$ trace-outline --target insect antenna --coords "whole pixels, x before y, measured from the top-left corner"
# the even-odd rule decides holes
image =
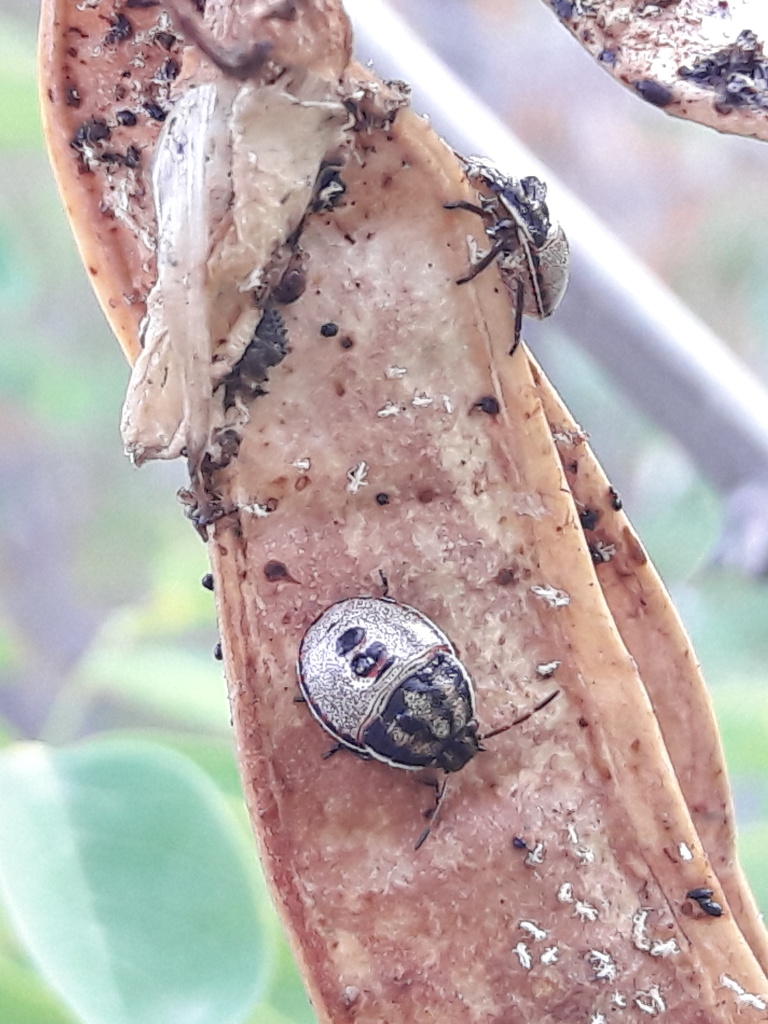
[[[479,740],[484,741],[499,735],[524,722],[548,705],[560,692],[559,690],[553,692],[546,697],[525,713],[509,723],[491,731],[483,735]]]

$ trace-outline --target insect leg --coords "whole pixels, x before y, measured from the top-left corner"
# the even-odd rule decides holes
[[[478,205],[465,201],[461,200],[459,201],[444,203],[443,205],[446,210],[459,209],[471,212],[485,219],[493,220],[493,213],[488,209],[484,209]]]
[[[322,758],[324,760],[328,759],[335,754],[341,750],[344,749],[344,745],[340,743],[337,743],[323,753]]]
[[[523,315],[524,288],[523,281],[517,278],[514,330],[514,336],[513,343],[509,351],[509,356],[513,356],[521,340],[522,319]]]
[[[476,263],[471,265],[468,272],[464,277],[457,279],[456,284],[463,284],[469,282],[490,265],[499,254],[504,247],[504,241],[500,239],[494,243],[480,260]]]
[[[435,801],[434,806],[425,812],[425,816],[429,818],[429,823],[419,836],[415,845],[414,849],[418,850],[426,840],[434,826],[438,812],[444,798],[448,780],[447,776],[441,784],[434,782],[435,794]]]

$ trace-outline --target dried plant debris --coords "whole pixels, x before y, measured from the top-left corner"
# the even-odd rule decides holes
[[[545,0],[574,35],[605,69],[648,102],[676,116],[688,118],[729,133],[768,138],[768,92],[766,86],[768,69],[761,32],[767,23],[762,0],[747,0],[731,3],[712,3],[708,0],[639,0],[631,3],[614,0]]]
[[[667,1016],[682,1024],[760,1020],[768,1002],[764,932],[734,860],[729,792],[712,716],[692,653],[667,597],[588,446],[517,339],[521,315],[552,314],[567,279],[567,244],[537,181],[457,157],[408,106],[408,90],[350,62],[349,25],[335,0],[208,0],[204,21],[192,3],[158,7],[100,2],[92,77],[65,84],[72,5],[59,0],[64,20],[48,15],[50,138],[60,180],[102,301],[135,360],[122,428],[134,459],[186,457],[192,478],[183,500],[210,549],[241,776],[265,867],[320,1021],[365,1024],[502,1024],[510,1020],[632,1021]],[[115,83],[129,69],[138,95],[164,106],[143,78],[159,71],[124,62],[151,26],[172,35],[178,63],[162,124],[139,105],[113,107]],[[140,148],[138,168],[99,157]],[[116,133],[142,124],[148,135],[114,144]],[[120,36],[102,61],[103,37]]]
[[[743,30],[734,43],[710,55],[700,57],[689,67],[680,67],[679,74],[685,79],[711,89],[716,93],[718,110],[726,114],[734,107],[747,105],[765,109],[768,105],[768,60],[765,56],[762,42],[758,40],[754,32]]]

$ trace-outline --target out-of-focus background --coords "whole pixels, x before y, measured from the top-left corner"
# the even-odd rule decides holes
[[[0,745],[22,737],[62,744],[117,727],[156,736],[193,757],[236,799],[224,683],[210,652],[217,639],[212,597],[198,585],[207,567],[204,547],[183,517],[173,493],[183,483],[182,466],[154,465],[135,472],[122,455],[117,423],[129,371],[85,280],[46,161],[36,107],[35,66],[36,8],[27,0],[0,0],[0,635]],[[768,233],[768,146],[668,118],[615,84],[579,47],[539,0],[400,0],[399,11],[562,179],[711,326],[760,378],[768,379],[768,287],[765,256]],[[537,350],[546,370],[585,429],[682,613],[706,673],[722,732],[738,813],[741,857],[761,906],[768,909],[768,695],[768,591],[766,583],[714,565],[713,555],[724,520],[722,500],[676,443],[638,413],[633,404],[558,327],[556,316],[537,333]],[[275,1021],[312,1019],[285,980],[284,1003]]]

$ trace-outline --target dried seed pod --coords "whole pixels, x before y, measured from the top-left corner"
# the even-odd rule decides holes
[[[285,357],[269,367],[268,387],[249,404],[232,392],[233,425],[226,415],[225,391],[211,358],[225,336],[241,359],[253,333],[229,337],[237,315],[255,315],[223,280],[232,322],[189,345],[199,324],[154,318],[182,343],[155,349],[183,378],[192,350],[208,358],[207,375],[194,365],[189,386],[174,378],[182,403],[159,380],[147,393],[165,422],[191,440],[192,502],[210,548],[239,755],[248,803],[266,865],[320,1019],[401,1024],[431,1014],[442,1021],[524,1019],[609,1017],[616,997],[638,1012],[729,1023],[751,1012],[768,985],[759,963],[765,951],[759,923],[734,863],[722,763],[704,692],[683,632],[585,444],[528,358],[507,358],[517,312],[495,263],[466,284],[466,223],[444,204],[478,199],[453,153],[405,105],[405,92],[348,63],[348,30],[337,3],[309,0],[296,5],[296,19],[264,17],[275,5],[235,0],[217,37],[234,51],[248,39],[269,39],[275,67],[291,68],[290,88],[327,86],[329,102],[345,107],[341,135],[307,178],[306,216],[298,219],[308,284],[297,300],[279,308],[286,334]],[[308,625],[344,595],[368,591],[384,566],[402,598],[445,627],[490,719],[508,720],[510,707],[531,706],[539,666],[557,665],[558,714],[537,716],[524,752],[509,733],[458,772],[446,805],[460,800],[463,814],[446,814],[431,840],[415,855],[412,822],[422,803],[409,773],[340,757],[322,766],[323,735],[291,697],[290,672]],[[158,236],[146,204],[127,202],[137,234],[121,228],[105,241],[100,211],[115,199],[106,164],[92,158],[114,138],[88,141],[93,187],[77,226],[97,276],[115,250],[111,297],[139,287],[138,305],[158,283],[137,238]],[[168,100],[214,83],[216,99],[233,96],[219,137],[238,148],[237,96],[251,112],[269,104],[270,71],[245,81],[202,59],[175,78]],[[267,294],[292,254],[294,216],[280,218],[267,191],[247,193],[272,210],[277,257],[254,227]],[[104,104],[67,105],[63,32],[51,64],[57,71],[50,102],[70,138],[87,118],[106,117]],[[715,929],[709,915],[684,915],[679,896],[714,877],[725,909]],[[211,239],[224,267],[249,264],[246,206],[233,203],[242,218],[238,245],[222,248],[206,211],[194,230]],[[617,546],[614,558],[594,566],[578,516],[579,506],[603,510],[594,540]],[[282,141],[299,162],[333,135],[311,119]],[[344,201],[314,208],[319,170],[339,166]],[[66,158],[56,146],[71,204],[84,191],[72,171],[84,158],[67,143]],[[201,323],[219,313],[214,295],[194,282],[190,292]],[[171,297],[180,306],[185,290],[166,265]],[[477,396],[494,397],[499,411],[480,416]],[[322,337],[322,324],[342,324],[341,343]],[[262,316],[267,306],[258,277],[251,299]],[[291,566],[291,579],[263,572],[270,563]],[[116,46],[118,55],[138,44],[136,31]],[[679,701],[696,728],[678,728]],[[208,17],[215,26],[224,8],[209,0]],[[246,167],[257,142],[237,150]],[[113,314],[125,332],[124,309]]]

